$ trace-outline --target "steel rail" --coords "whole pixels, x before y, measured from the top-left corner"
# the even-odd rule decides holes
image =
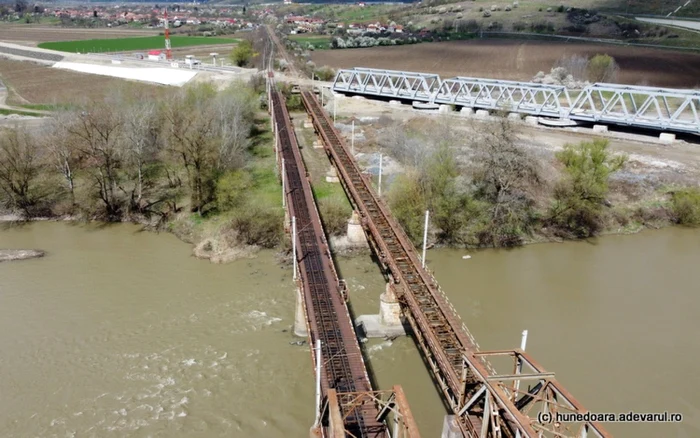
[[[283,97],[279,91],[272,89],[270,98],[279,151],[285,162],[284,168],[289,214],[296,218],[299,269],[309,330],[310,344],[314,345],[317,339],[321,339],[322,371],[322,392],[325,397],[330,387],[340,393],[373,391],[346,303],[340,291],[338,278],[335,271],[306,172]],[[376,420],[378,412],[374,406],[367,406],[360,410],[349,411],[343,418],[345,430],[358,438],[386,438],[385,426]]]
[[[465,437],[481,437],[490,425],[483,426],[484,408],[476,405],[470,409],[462,409],[466,402],[485,387],[496,405],[497,419],[491,419],[492,436],[525,437],[537,437],[542,436],[533,427],[531,419],[519,411],[501,385],[489,381],[488,376],[497,374],[483,356],[477,356],[479,347],[429,272],[421,267],[416,251],[403,230],[377,196],[347,148],[328,116],[312,93],[303,90],[302,99],[325,146],[327,153],[335,165],[345,188],[362,218],[362,223],[377,251],[378,255],[397,287],[397,295],[409,312],[405,312],[419,347],[430,367],[434,377],[456,417],[461,430]],[[591,425],[600,436],[607,436],[598,425]]]

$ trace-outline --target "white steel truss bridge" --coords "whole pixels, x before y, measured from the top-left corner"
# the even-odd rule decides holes
[[[700,90],[678,89],[599,83],[592,84],[580,90],[569,90],[563,86],[480,78],[458,77],[443,80],[435,74],[361,68],[339,70],[332,85],[333,92],[437,104],[443,104],[469,108],[512,112],[535,116],[593,123],[601,123],[642,128],[660,131],[673,131],[700,135]]]

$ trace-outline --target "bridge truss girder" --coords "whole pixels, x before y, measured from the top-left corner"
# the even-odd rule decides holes
[[[564,86],[479,78],[459,77],[442,80],[438,75],[403,71],[356,68],[339,70],[334,81],[333,88],[335,92],[374,96],[497,111],[506,111],[538,116],[594,123],[603,123],[644,128],[660,131],[676,131],[700,135],[700,91],[664,88],[598,83],[587,86],[579,91],[567,90]]]

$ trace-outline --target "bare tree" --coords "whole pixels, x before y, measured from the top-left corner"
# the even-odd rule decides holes
[[[243,152],[248,147],[255,101],[250,95],[233,88],[218,96],[209,84],[201,84],[195,87],[183,90],[178,94],[174,95],[164,111],[167,122],[167,134],[168,148],[181,162],[186,169],[191,190],[191,210],[201,214],[213,199],[216,179],[223,171],[241,166],[243,162]]]
[[[66,128],[70,125],[71,119],[71,114],[67,112],[60,112],[55,115],[51,124],[43,134],[43,147],[48,153],[48,159],[49,165],[54,167],[64,179],[70,198],[72,207],[76,205],[75,192],[75,170],[79,165],[79,160],[78,151],[74,148],[70,138],[70,134]]]
[[[155,104],[149,101],[140,101],[127,107],[124,116],[123,152],[125,157],[125,161],[130,168],[135,168],[136,181],[132,190],[125,190],[130,198],[130,208],[139,211],[143,210],[144,187],[147,183],[145,172],[145,166],[154,162],[159,148],[161,133],[161,121]]]
[[[555,63],[554,67],[563,67],[569,75],[570,73],[574,79],[578,81],[582,81],[586,80],[589,61],[587,57],[574,54],[575,55],[568,56],[564,55]]]
[[[521,236],[529,231],[534,210],[534,190],[542,184],[537,162],[527,150],[517,145],[518,138],[513,126],[507,119],[503,118],[485,127],[473,144],[476,153],[475,160],[477,167],[474,173],[478,188],[477,196],[490,204],[490,224],[484,231],[480,239],[484,243],[496,246],[512,246],[520,243]]]
[[[120,216],[123,206],[123,200],[119,195],[120,175],[119,171],[123,160],[119,143],[123,121],[121,111],[113,105],[106,103],[92,103],[84,110],[73,114],[73,122],[66,128],[71,138],[72,145],[85,157],[84,166],[85,170],[92,178],[98,199],[104,204],[106,216],[110,218],[116,218]]]
[[[0,135],[0,190],[6,194],[5,206],[9,208],[21,210],[27,216],[32,216],[35,208],[43,196],[38,187],[38,179],[41,173],[42,167],[38,152],[37,144],[27,131],[14,128]]]

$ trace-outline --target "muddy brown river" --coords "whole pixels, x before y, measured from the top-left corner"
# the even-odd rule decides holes
[[[272,252],[260,252],[256,258],[219,266],[192,258],[190,247],[170,235],[147,233],[131,225],[90,226],[61,223],[37,223],[20,227],[0,228],[0,248],[44,248],[46,258],[0,264],[0,437],[306,437],[314,416],[312,364],[307,346],[293,346],[294,297],[290,269],[279,267]],[[700,437],[700,234],[699,230],[668,229],[629,236],[609,236],[590,242],[534,245],[510,251],[429,250],[427,262],[484,350],[518,347],[522,329],[529,329],[528,351],[593,412],[681,412],[685,419],[679,424],[605,424],[616,437]],[[438,437],[445,410],[412,340],[400,338],[392,343],[380,340],[363,344],[380,388],[402,384],[424,437]],[[368,257],[340,258],[340,273],[347,281],[355,313],[376,312],[384,281]]]

